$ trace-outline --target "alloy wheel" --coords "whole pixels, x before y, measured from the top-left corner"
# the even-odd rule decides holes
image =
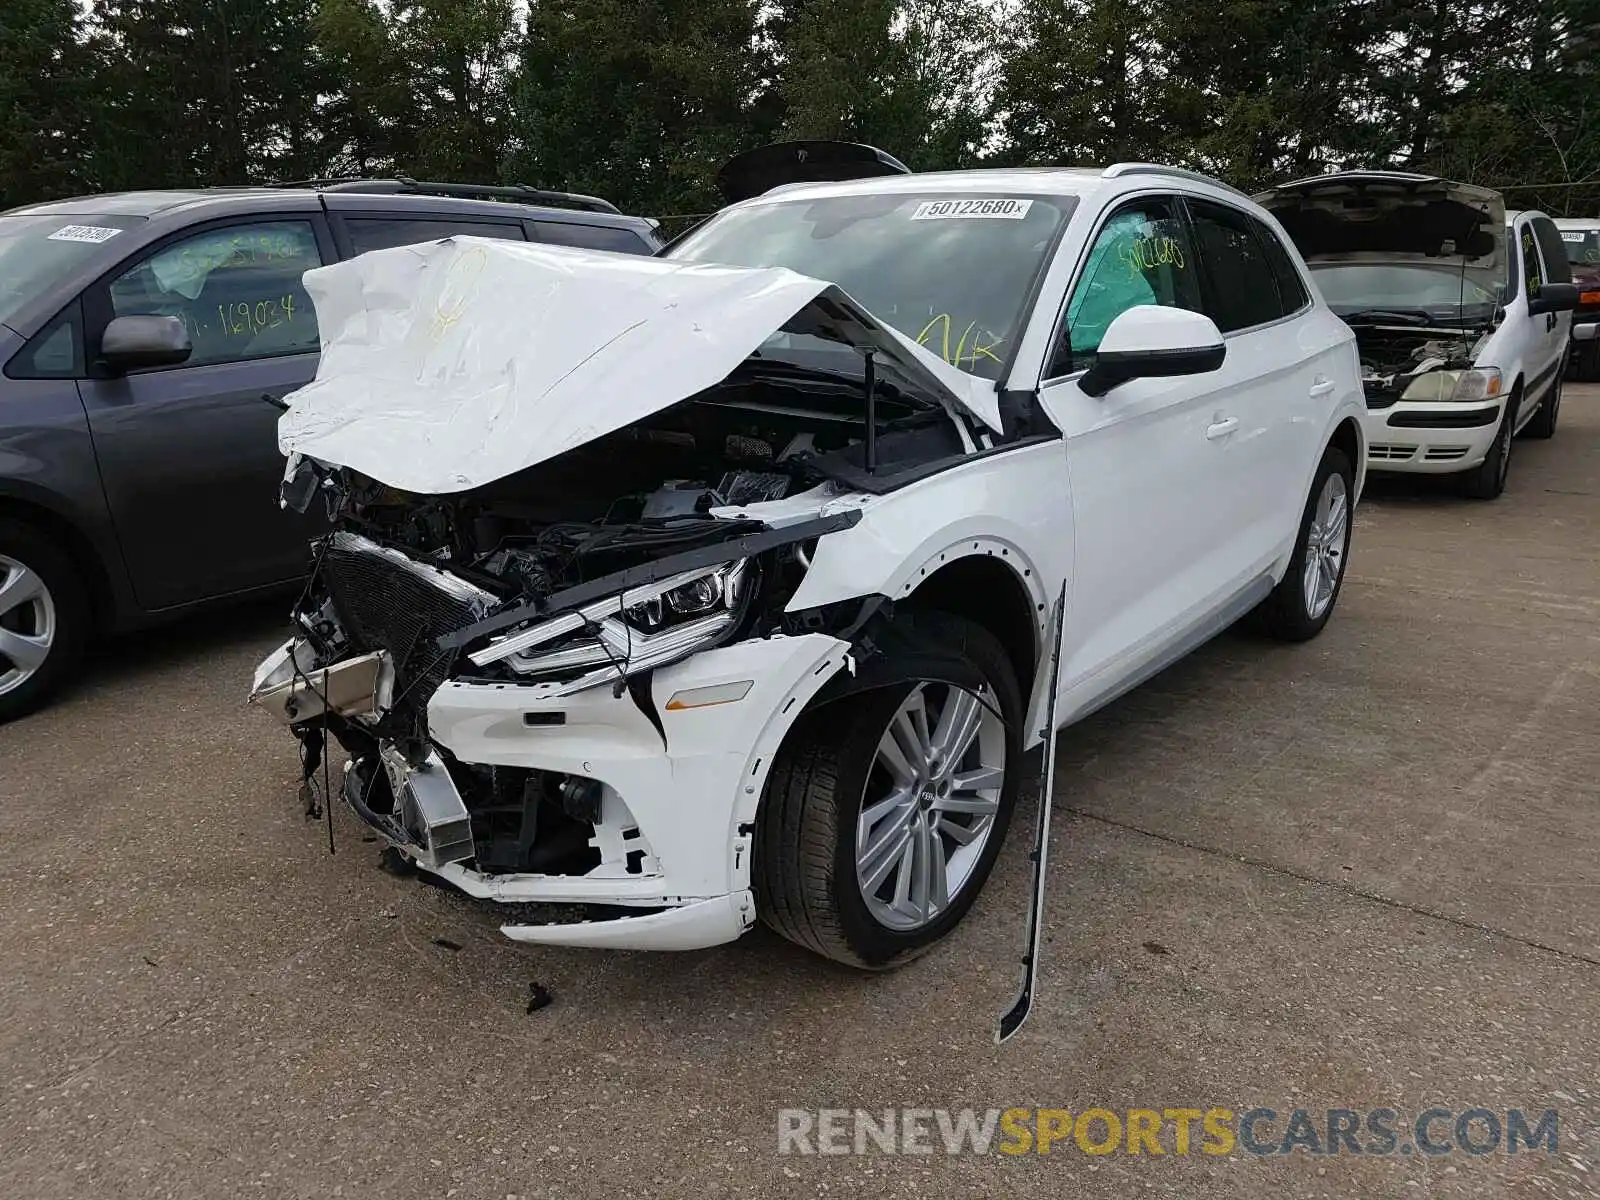
[[[0,554],[0,695],[18,689],[42,668],[54,643],[57,631],[57,615],[55,603],[41,576],[22,562]]]
[[[902,932],[916,931],[937,920],[972,878],[998,816],[1006,769],[1005,726],[992,692],[986,687],[975,693],[951,684],[923,682],[915,686],[896,711],[879,740],[858,815],[855,851],[858,886],[871,916],[883,926]]]
[[[1332,603],[1344,566],[1349,517],[1348,491],[1342,474],[1332,473],[1328,477],[1318,498],[1307,533],[1303,575],[1303,590],[1307,615],[1313,620],[1319,619]]]

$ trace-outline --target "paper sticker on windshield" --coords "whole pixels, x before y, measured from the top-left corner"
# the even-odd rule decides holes
[[[56,240],[97,244],[106,242],[123,231],[117,228],[89,225],[68,225],[49,235],[46,240]]]
[[[1004,219],[1021,220],[1027,215],[1033,200],[1004,199],[931,200],[920,203],[911,215],[910,220],[967,219]]]
[[[1571,243],[1580,243],[1584,242],[1586,236],[1585,231],[1579,230],[1563,230],[1559,232],[1563,241]]]

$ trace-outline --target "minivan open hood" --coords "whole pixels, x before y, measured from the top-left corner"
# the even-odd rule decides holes
[[[834,285],[784,269],[724,267],[470,237],[378,251],[306,273],[323,342],[316,379],[291,395],[278,427],[281,451],[351,468],[399,490],[431,496],[481,487],[625,427],[720,383],[780,329],[874,350],[877,377],[910,396],[1001,429],[995,385],[956,369],[865,311]]]
[[[1500,192],[1432,177],[1394,172],[1347,171],[1285,183],[1254,197],[1275,216],[1308,262],[1359,254],[1368,257],[1459,262],[1464,255],[1470,266],[1497,267],[1506,209]]]

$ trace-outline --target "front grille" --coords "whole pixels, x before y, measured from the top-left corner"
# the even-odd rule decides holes
[[[336,613],[353,647],[359,652],[387,650],[396,666],[394,715],[415,729],[428,699],[447,676],[452,654],[440,651],[434,640],[480,619],[494,598],[472,585],[345,530],[333,533],[322,555],[321,574]]]

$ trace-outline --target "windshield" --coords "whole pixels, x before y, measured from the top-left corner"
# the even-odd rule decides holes
[[[123,232],[142,223],[143,218],[29,214],[0,216],[0,322],[4,322],[47,287],[79,272],[86,265],[98,260],[114,258],[126,239]]]
[[[1574,266],[1600,266],[1600,225],[1588,229],[1560,228],[1559,233],[1565,248],[1569,263]]]
[[[1031,286],[1075,200],[1069,197],[1020,197],[901,193],[871,193],[807,201],[800,199],[725,211],[670,252],[673,259],[752,267],[782,267],[835,284],[878,318],[963,370],[986,379],[998,379],[1008,349],[1019,335]]]
[[[1451,316],[1463,309],[1491,308],[1498,302],[1498,285],[1494,272],[1470,267],[1411,264],[1342,262],[1338,263],[1310,263],[1314,279],[1331,309],[1342,314],[1370,310],[1422,310],[1432,315]]]

